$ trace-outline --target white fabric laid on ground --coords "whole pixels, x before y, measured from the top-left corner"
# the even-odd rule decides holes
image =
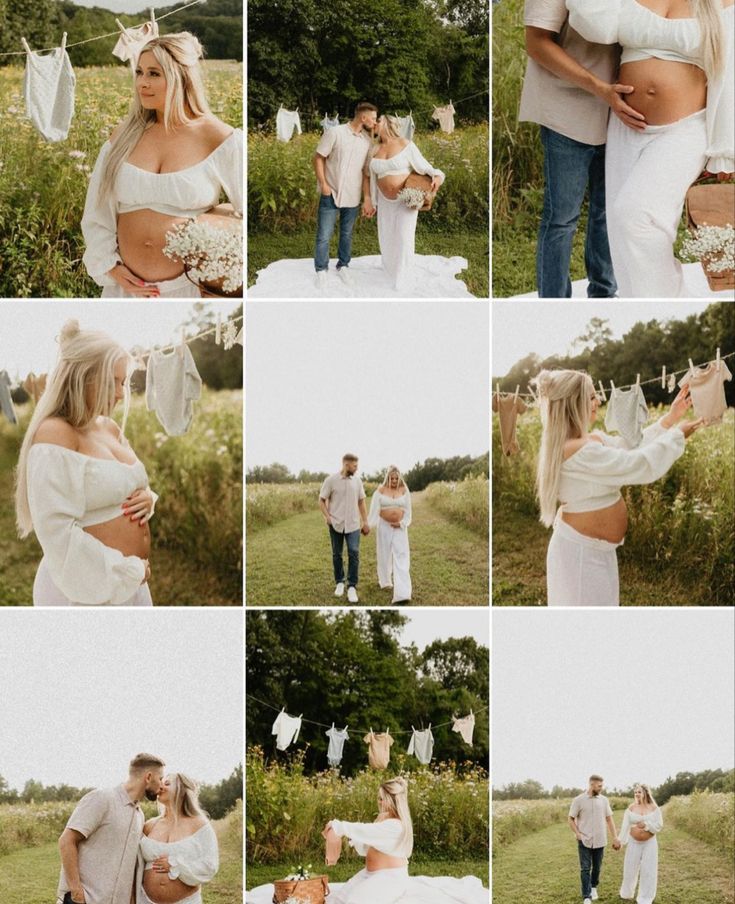
[[[417,730],[412,726],[413,733],[407,751],[409,755],[414,755],[424,766],[430,763],[433,753],[434,740],[430,725],[427,730]]]
[[[21,39],[26,53],[26,64],[24,76],[24,94],[27,114],[35,128],[50,142],[66,140],[74,113],[75,99],[75,75],[66,48],[66,33],[62,45],[44,56],[32,51],[26,41]]]
[[[202,381],[188,346],[184,345],[183,350],[179,347],[167,354],[154,350],[148,360],[146,380],[146,405],[149,411],[154,411],[168,436],[182,436],[189,430],[193,416],[193,402],[201,397]]]
[[[289,716],[283,709],[277,717],[272,728],[272,734],[276,736],[276,746],[278,750],[284,751],[293,743],[297,740],[301,728],[302,716],[296,717]]]
[[[276,120],[276,131],[278,141],[287,142],[291,139],[295,128],[298,134],[302,134],[299,111],[290,111],[280,107],[277,113]]]
[[[314,258],[285,259],[274,262],[258,272],[256,284],[247,290],[247,298],[368,298],[372,299],[417,297],[450,298],[474,298],[463,282],[455,277],[468,267],[466,258],[456,256],[448,258],[437,255],[420,255],[416,254],[413,263],[417,277],[409,290],[399,291],[394,288],[388,274],[383,270],[380,255],[353,257],[349,269],[353,284],[348,287],[335,273],[336,259],[332,261],[333,267],[328,271],[327,286],[322,292],[314,284]]]

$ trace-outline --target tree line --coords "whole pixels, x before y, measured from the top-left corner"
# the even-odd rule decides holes
[[[487,0],[335,0],[327,4],[314,0],[248,0],[248,128],[273,125],[279,105],[300,111],[303,128],[316,129],[325,112],[351,118],[357,101],[371,101],[384,111],[404,115],[412,111],[418,126],[427,127],[433,107],[478,93],[482,95],[457,105],[457,114],[464,120],[477,122],[488,120],[489,42],[489,9]]]
[[[32,4],[24,0],[0,0],[0,52],[21,50],[20,38],[25,37],[33,49],[50,47],[58,44],[64,31],[68,33],[68,43],[80,41],[99,35],[117,31],[116,18],[126,26],[135,25],[149,18],[150,11],[141,0],[141,12],[132,15],[115,13],[100,7],[80,7],[70,0],[33,0]],[[207,0],[207,2],[183,11],[160,22],[159,29],[161,34],[190,30],[203,44],[207,58],[242,60],[243,0]],[[110,54],[117,38],[112,37],[69,49],[71,63],[76,67],[103,65],[126,65]],[[183,1],[156,9],[157,17],[183,5]],[[0,58],[0,65],[22,61],[22,57]]]
[[[268,757],[290,760],[296,751],[304,758],[304,767],[309,774],[327,769],[325,728],[305,722],[296,745],[285,752],[277,752],[271,728],[278,713],[264,703],[328,726],[348,727],[349,739],[345,744],[341,772],[349,776],[367,766],[367,749],[361,729],[373,728],[377,732],[389,728],[396,739],[390,753],[393,765],[406,750],[411,736],[397,733],[449,721],[454,713],[461,717],[475,710],[476,724],[473,746],[469,748],[448,725],[435,732],[435,759],[460,763],[469,762],[488,768],[489,748],[488,725],[487,696],[489,673],[489,649],[468,636],[436,640],[423,650],[400,646],[400,632],[407,619],[398,612],[372,610],[343,613],[255,611],[246,614],[246,680],[248,697],[246,709],[246,743],[262,747]],[[406,767],[418,766],[418,761],[408,756]]]
[[[666,366],[668,373],[687,369],[689,357],[697,364],[714,359],[718,346],[722,356],[735,351],[735,306],[730,302],[711,303],[703,312],[680,319],[642,321],[636,324],[619,340],[613,339],[608,320],[593,317],[582,335],[573,340],[572,345],[580,350],[567,356],[559,355],[543,358],[532,352],[516,363],[506,375],[492,378],[492,389],[499,383],[501,391],[513,392],[518,385],[522,392],[527,392],[531,380],[542,368],[565,368],[588,371],[595,381],[601,380],[607,392],[611,380],[622,386],[635,382],[637,373],[644,380],[660,377],[662,366]],[[644,387],[644,393],[649,404],[668,404],[674,396],[657,381]],[[725,383],[726,398],[730,406],[735,405],[735,381]],[[729,361],[729,368],[733,372],[733,362]]]

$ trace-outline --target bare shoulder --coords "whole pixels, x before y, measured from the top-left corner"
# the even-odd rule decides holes
[[[401,149],[403,149],[407,147],[413,143],[413,142],[407,139],[401,137],[400,142]]]
[[[726,9],[732,7],[735,2],[735,0],[723,0],[722,7],[724,9]]]
[[[197,816],[188,820],[189,829],[190,827],[192,834],[200,830],[209,824],[209,820],[203,816]]]
[[[563,454],[564,461],[568,459],[590,442],[602,445],[602,440],[594,435],[590,434],[586,436],[567,440],[564,445]]]
[[[51,444],[76,451],[78,451],[79,439],[77,430],[62,418],[58,417],[50,417],[42,421],[35,434],[33,440],[33,444],[40,443],[44,443]]]
[[[97,420],[96,424],[100,429],[114,437],[116,439],[122,439],[122,433],[120,427],[112,418],[104,416],[100,416]]]
[[[235,130],[230,126],[213,115],[204,116],[198,126],[199,133],[202,139],[212,151],[215,149],[234,133]]]

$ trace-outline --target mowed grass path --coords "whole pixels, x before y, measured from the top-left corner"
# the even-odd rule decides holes
[[[575,840],[565,822],[543,830],[532,833],[498,852],[493,864],[493,904],[516,904],[520,901],[538,904],[571,904],[580,900],[579,865]],[[725,857],[716,853],[707,845],[668,825],[659,837],[659,868],[656,904],[733,904],[733,881],[732,868]],[[601,903],[619,901],[619,890],[622,878],[624,850],[615,853],[610,845],[605,853],[599,889]],[[616,824],[620,823],[623,814],[615,813]]]
[[[55,899],[60,864],[57,844],[53,842],[42,846],[22,850],[0,858],[0,900],[5,904],[51,904]],[[224,822],[213,823],[220,837],[220,870],[212,882],[206,885],[203,897],[207,904],[241,904],[243,897],[242,862],[242,851],[231,834],[223,832]]]
[[[338,603],[333,594],[334,587],[329,536],[323,519],[315,504],[315,511],[300,514],[248,534],[246,550],[246,605],[304,605],[327,606]],[[450,521],[430,506],[422,492],[412,494],[413,521],[408,531],[411,554],[411,574],[413,586],[412,605],[488,605],[488,548],[486,540],[459,524]],[[377,582],[375,536],[373,531],[369,536],[361,538],[358,593],[361,605],[391,605],[391,590],[380,590]],[[340,602],[347,605],[346,594]]]

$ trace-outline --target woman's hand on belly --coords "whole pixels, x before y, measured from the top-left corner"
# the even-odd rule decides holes
[[[176,278],[184,272],[183,263],[178,260],[172,260],[163,254],[167,233],[177,225],[187,222],[186,217],[176,217],[146,209],[133,211],[119,215],[117,225],[118,246],[124,263],[135,275],[149,282],[157,282]]]
[[[121,515],[107,522],[86,527],[83,529],[88,533],[106,546],[116,549],[126,556],[135,556],[145,560],[150,557],[151,537],[150,530],[147,524],[140,525],[122,513]]]
[[[160,297],[160,292],[157,286],[153,286],[148,284],[134,274],[123,264],[118,264],[106,273],[119,284],[126,293],[135,295],[139,297]]]
[[[630,832],[631,836],[637,841],[642,842],[649,840],[653,837],[653,833],[650,832],[636,825],[631,827]]]
[[[143,879],[143,886],[146,893],[154,904],[174,904],[191,896],[200,886],[191,886],[186,884],[179,879],[171,879],[168,874],[170,867],[167,857],[162,857],[154,861],[151,868],[145,871]]]
[[[139,488],[132,493],[126,500],[122,507],[123,514],[138,522],[141,527],[151,519],[153,513],[154,503],[153,495],[149,489],[145,488]]]

